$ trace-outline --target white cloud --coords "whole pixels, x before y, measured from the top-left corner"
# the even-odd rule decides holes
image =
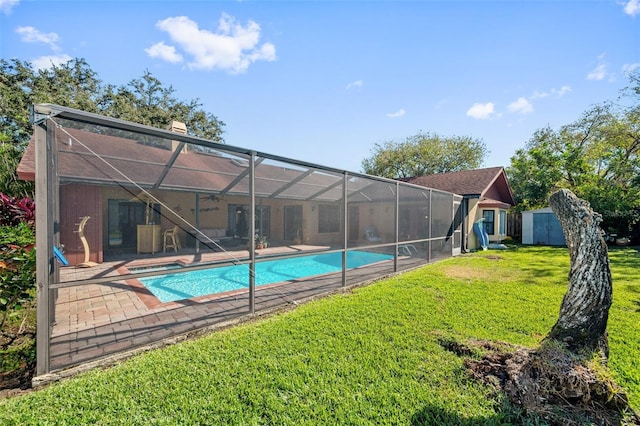
[[[605,55],[604,53],[597,57],[597,65],[592,71],[587,74],[587,79],[590,80],[600,81],[604,79],[608,74],[606,65],[604,61]]]
[[[42,70],[51,68],[54,66],[59,66],[64,64],[73,59],[72,57],[66,54],[60,55],[52,55],[44,56],[34,59],[30,61],[35,68]]]
[[[507,106],[508,110],[513,113],[526,114],[533,112],[533,106],[525,97],[521,97]]]
[[[16,33],[21,34],[21,41],[29,43],[42,43],[48,45],[54,52],[58,52],[60,48],[58,44],[59,40],[58,34],[53,32],[48,33],[44,33],[32,26],[25,26],[16,28]],[[31,63],[35,69],[43,70],[62,65],[73,59],[72,57],[66,54],[59,53],[52,55],[46,55],[30,60]]]
[[[10,13],[12,8],[17,5],[20,1],[21,0],[0,0],[0,12],[7,14],[9,14]]]
[[[495,109],[494,103],[490,102],[485,104],[475,103],[466,113],[467,116],[477,119],[488,119],[495,115]]]
[[[545,98],[549,96],[549,93],[547,92],[540,92],[536,90],[530,97],[530,99],[540,99]]]
[[[153,58],[157,58],[173,63],[179,63],[183,61],[183,56],[176,52],[175,47],[164,44],[164,42],[159,42],[144,50],[149,56]]]
[[[552,88],[548,91],[541,92],[536,90],[528,99],[533,100],[546,98],[552,95],[559,98],[563,96],[571,91],[571,86],[565,85],[558,89]]]
[[[234,73],[244,73],[252,63],[260,60],[273,61],[277,59],[274,45],[270,43],[259,44],[261,29],[260,25],[250,19],[245,27],[237,23],[234,18],[226,14],[222,14],[216,32],[199,28],[197,23],[185,16],[171,17],[158,22],[156,26],[162,31],[166,31],[173,42],[192,58],[188,64],[189,68],[206,70],[221,69]],[[169,58],[176,58],[179,53],[175,52]],[[154,48],[157,44],[146,50],[148,54]],[[162,59],[167,60],[164,56],[157,56]]]
[[[403,109],[401,109],[397,111],[392,113],[387,113],[386,116],[390,118],[396,118],[404,116],[406,113],[407,112]]]
[[[570,86],[566,85],[565,85],[558,89],[552,88],[551,91],[551,93],[558,97],[561,97],[568,93],[572,90]]]
[[[624,12],[629,15],[631,16],[635,16],[640,14],[640,0],[629,0],[626,4],[624,8]]]
[[[363,87],[363,80],[357,80],[353,82],[348,83],[346,87],[347,90],[354,88],[359,88]]]
[[[598,81],[603,80],[606,76],[606,65],[604,64],[598,64],[592,71],[588,73],[587,78],[589,80],[594,80]]]
[[[55,51],[59,50],[57,43],[59,40],[58,34],[52,32],[50,33],[44,33],[40,31],[34,27],[30,26],[26,26],[24,27],[20,27],[16,29],[16,33],[21,34],[21,41],[25,42],[34,43],[43,43],[48,45]]]

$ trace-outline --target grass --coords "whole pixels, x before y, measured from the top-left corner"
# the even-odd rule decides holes
[[[566,248],[518,247],[506,251],[477,253],[444,261],[344,294],[313,302],[270,318],[220,332],[198,340],[143,354],[105,371],[95,371],[27,395],[0,401],[0,424],[285,424],[501,424],[522,422],[519,412],[486,386],[472,380],[464,369],[461,358],[443,348],[438,342],[483,339],[535,346],[554,324],[566,286],[569,263]],[[640,253],[627,247],[610,253],[614,282],[614,303],[609,314],[610,372],[628,393],[632,406],[640,408]]]

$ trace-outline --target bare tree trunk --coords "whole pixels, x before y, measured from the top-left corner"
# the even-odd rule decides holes
[[[475,376],[488,383],[499,386],[513,404],[522,407],[524,413],[533,415],[532,420],[545,419],[551,424],[583,424],[578,419],[605,425],[640,424],[640,418],[629,405],[625,392],[606,374],[601,374],[602,370],[592,365],[593,353],[600,355],[599,364],[606,369],[608,355],[607,326],[609,309],[612,302],[612,281],[606,245],[599,229],[601,216],[593,211],[587,202],[576,197],[571,191],[562,190],[551,195],[549,202],[562,226],[569,249],[571,263],[568,288],[561,305],[559,318],[545,339],[548,342],[562,344],[542,344],[536,349],[521,348],[515,351],[494,350],[481,360],[467,359],[465,364]]]
[[[561,223],[569,250],[571,263],[568,290],[563,299],[558,320],[546,338],[563,342],[569,350],[576,353],[601,349],[603,356],[608,357],[607,325],[609,309],[612,302],[612,281],[606,244],[602,236],[599,225],[602,220],[601,215],[593,211],[587,202],[578,198],[571,191],[564,189],[551,195],[549,202],[551,207]]]

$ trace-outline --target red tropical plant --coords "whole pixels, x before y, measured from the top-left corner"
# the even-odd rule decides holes
[[[23,198],[6,196],[6,194],[0,193],[0,226],[16,226],[20,223],[26,223],[32,227],[35,223],[35,204],[33,200],[27,197]]]

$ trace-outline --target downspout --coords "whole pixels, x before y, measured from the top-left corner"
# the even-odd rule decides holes
[[[467,232],[468,214],[469,216],[468,207],[468,198],[465,196],[463,196],[461,207],[463,215],[462,221],[461,232],[462,232],[461,251],[463,253],[468,253],[468,237]]]

